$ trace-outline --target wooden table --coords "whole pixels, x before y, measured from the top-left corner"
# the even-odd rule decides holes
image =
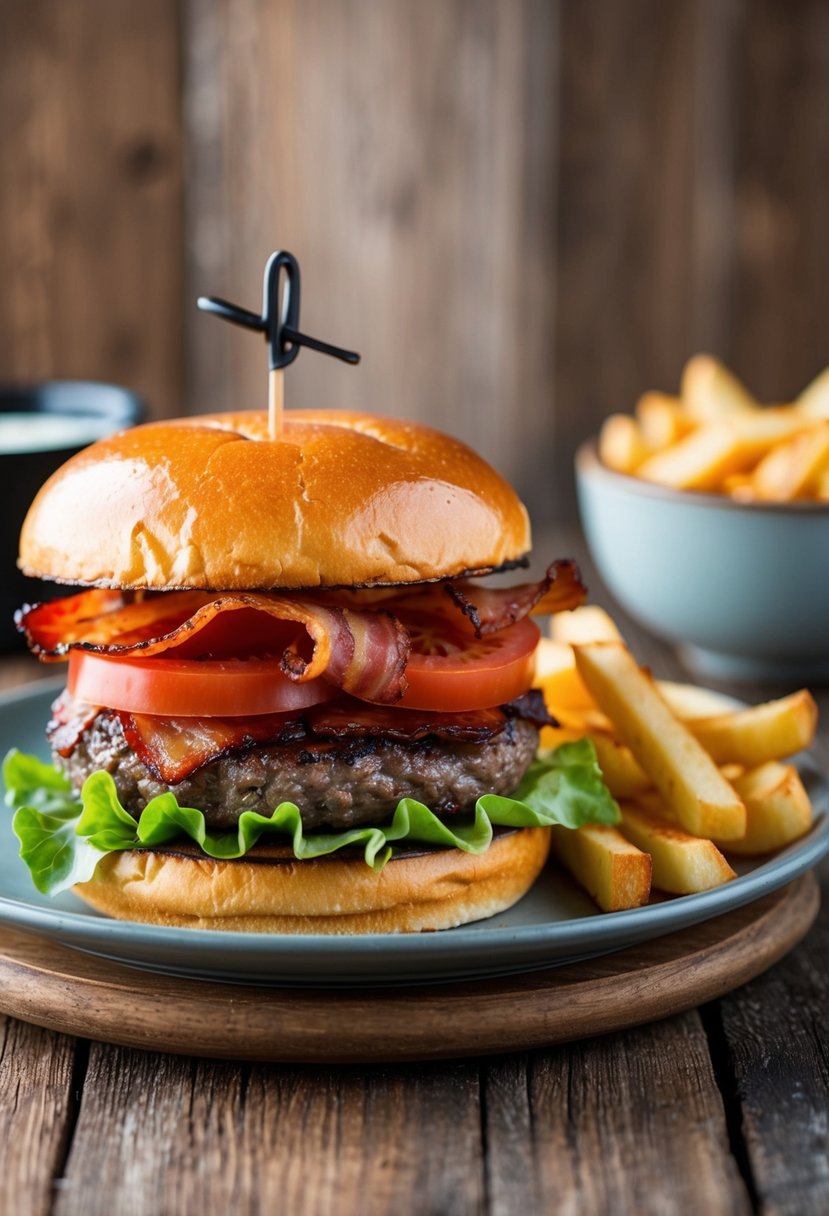
[[[642,1028],[553,1049],[461,1062],[372,1066],[244,1065],[152,1054],[64,1037],[0,1016],[0,1213],[96,1216],[174,1213],[471,1213],[639,1216],[827,1213],[829,1207],[829,866],[820,871],[825,903],[816,926],[800,946],[768,973],[712,1005]],[[638,655],[665,676],[683,677],[671,652],[628,629]],[[33,675],[29,662],[4,661],[0,681],[7,685]],[[824,726],[815,753],[829,770],[829,731]],[[751,700],[773,692],[760,688],[733,690]],[[829,723],[829,694],[821,695],[824,720]]]

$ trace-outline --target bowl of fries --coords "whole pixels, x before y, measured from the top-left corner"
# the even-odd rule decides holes
[[[702,676],[806,682],[829,678],[829,371],[822,374],[792,405],[762,407],[718,361],[700,354],[687,364],[679,397],[650,393],[641,398],[633,415],[615,415],[605,421],[597,443],[586,444],[577,455],[577,483],[583,528],[596,566],[612,594],[627,611],[650,631],[676,644],[685,663]]]

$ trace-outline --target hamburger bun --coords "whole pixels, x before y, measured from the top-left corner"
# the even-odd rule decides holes
[[[284,418],[284,439],[269,439],[267,412],[230,413],[180,419],[137,427],[97,442],[68,461],[39,491],[22,528],[19,564],[25,575],[83,586],[134,589],[205,589],[230,591],[284,588],[351,587],[414,583],[481,573],[522,560],[531,546],[527,512],[509,484],[465,444],[423,425],[365,414],[334,411],[292,411]]]
[[[337,855],[297,862],[288,849],[277,846],[258,848],[239,860],[215,861],[186,843],[162,849],[138,849],[108,854],[100,863],[92,880],[73,888],[91,907],[112,917],[162,925],[245,932],[342,934],[406,932],[443,929],[492,916],[512,905],[525,894],[543,868],[550,846],[550,828],[525,828],[496,835],[487,852],[475,856],[454,848],[397,855],[378,873],[363,863]]]

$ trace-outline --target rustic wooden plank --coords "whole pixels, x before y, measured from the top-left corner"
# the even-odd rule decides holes
[[[748,1194],[729,1150],[722,1104],[710,1063],[706,1037],[696,1012],[637,1030],[527,1057],[512,1057],[487,1066],[483,1078],[489,1200],[492,1213],[547,1211],[567,1216],[591,1216],[612,1212],[616,1216],[686,1216],[690,1213],[727,1216],[752,1211]]]
[[[79,1118],[56,1209],[57,1215],[109,1216],[115,1211],[133,1216],[192,1211],[255,1213],[274,1211],[326,1213],[382,1213],[413,1210],[463,1214],[482,1210],[483,1176],[477,1066],[459,1064],[412,1066],[368,1070],[253,1067],[204,1063],[93,1045]]]
[[[181,320],[181,142],[180,138],[177,3],[153,0],[137,5],[128,0],[31,1],[0,0],[0,180],[4,181],[0,201],[0,282],[0,370],[4,379],[36,379],[50,376],[109,379],[144,392],[157,413],[173,413],[181,409],[182,381]]]
[[[740,81],[736,167],[736,247],[733,360],[736,369],[764,400],[790,400],[829,359],[825,320],[829,306],[829,229],[825,221],[829,205],[829,10],[823,0],[752,0],[745,10],[743,29],[731,70]]]
[[[370,409],[430,421],[467,439],[504,470],[540,510],[549,513],[549,460],[552,449],[552,355],[558,5],[547,0],[432,0],[416,5],[407,0],[284,0],[261,6],[242,0],[193,0],[187,9],[186,107],[191,157],[189,296],[208,291],[255,303],[267,254],[279,244],[295,251],[303,267],[303,322],[309,331],[361,350],[364,362],[354,370],[306,353],[286,377],[286,404]],[[262,343],[193,312],[187,316],[191,396],[197,409],[262,406],[267,397]]]
[[[25,1213],[30,1216],[51,1212],[54,1181],[61,1168],[74,1120],[73,1072],[78,1046],[75,1040],[8,1019],[0,1017],[0,1211]]]
[[[561,108],[558,223],[556,424],[561,476],[557,495],[561,517],[574,517],[571,469],[574,448],[611,412],[629,409],[642,390],[675,386],[688,349],[691,302],[692,196],[693,166],[692,120],[696,85],[694,47],[696,5],[685,0],[667,5],[658,0],[583,0],[563,6],[561,26]]]
[[[829,978],[826,961],[829,956],[829,863],[821,866],[823,906],[817,924],[799,948],[766,974],[722,1000],[717,1011],[725,1041],[724,1072],[740,1110],[742,1130],[754,1185],[765,1216],[817,1216],[829,1211],[829,1123],[827,1119],[827,1094],[829,1090]]]

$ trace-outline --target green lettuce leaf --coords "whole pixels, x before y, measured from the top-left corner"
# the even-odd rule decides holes
[[[9,752],[3,767],[7,804],[15,809],[13,828],[21,844],[20,855],[29,867],[36,888],[51,896],[91,878],[100,859],[110,852],[144,846],[162,845],[187,835],[209,856],[220,860],[243,857],[258,841],[277,838],[290,843],[298,860],[313,859],[349,846],[360,846],[366,863],[379,871],[403,840],[481,853],[489,847],[494,827],[579,826],[588,823],[617,823],[619,810],[604,784],[591,741],[570,742],[534,761],[513,798],[490,794],[479,797],[471,822],[451,826],[441,821],[427,806],[413,799],[401,799],[388,823],[336,832],[305,832],[297,806],[287,801],[278,805],[270,816],[247,810],[240,815],[236,831],[211,832],[200,809],[182,807],[169,791],[149,801],[138,821],[121,806],[111,774],[99,770],[86,779],[78,801],[65,777],[51,765],[16,751]]]

